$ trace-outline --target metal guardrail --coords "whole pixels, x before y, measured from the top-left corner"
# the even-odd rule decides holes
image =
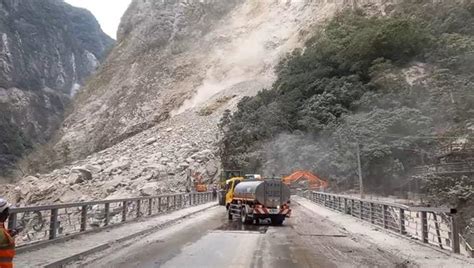
[[[445,174],[468,173],[474,173],[474,162],[460,162],[458,163],[437,164],[433,165],[419,166],[414,168],[415,173],[420,174]]]
[[[472,258],[474,258],[474,249],[466,240],[462,235],[460,235],[461,251],[463,254]]]
[[[203,193],[186,193],[134,198],[74,203],[44,206],[11,208],[7,227],[12,229],[21,226],[25,229],[16,237],[16,243],[18,247],[27,246],[46,241],[59,239],[94,230],[99,230],[106,227],[116,225],[148,216],[153,216],[188,207],[206,203],[217,200],[212,197],[212,192],[207,192]]]
[[[451,153],[459,152],[469,154],[473,154],[474,152],[474,143],[451,143],[447,145],[442,147],[439,152],[439,154],[440,156],[447,155]]]
[[[461,242],[458,227],[456,213],[455,209],[439,207],[413,207],[400,204],[369,200],[334,194],[310,191],[298,192],[299,195],[325,207],[347,214],[403,236],[418,240],[424,243],[433,245],[442,249],[450,250],[455,253],[460,253],[461,244],[466,244],[465,240]],[[469,256],[472,252],[464,253]]]

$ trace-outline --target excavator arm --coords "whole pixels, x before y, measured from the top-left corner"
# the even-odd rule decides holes
[[[301,170],[300,170],[293,172],[291,175],[287,176],[282,179],[283,183],[287,184],[290,188],[298,187],[299,186],[303,183],[307,183],[309,189],[313,190],[317,190],[326,189],[329,185],[328,181],[325,180],[315,175],[309,171]]]

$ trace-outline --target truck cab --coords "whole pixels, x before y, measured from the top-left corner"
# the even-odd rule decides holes
[[[246,178],[243,177],[233,177],[233,178],[226,180],[225,188],[225,205],[227,209],[229,208],[229,204],[232,202],[234,195],[234,190],[237,185],[238,184]]]
[[[240,170],[225,170],[221,173],[220,184],[220,188],[219,205],[225,206],[228,207],[228,200],[232,200],[233,194],[233,190],[238,183],[239,182],[244,179]]]

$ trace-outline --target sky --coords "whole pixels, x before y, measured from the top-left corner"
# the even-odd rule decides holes
[[[92,12],[96,18],[99,22],[103,31],[111,37],[116,39],[116,33],[122,16],[130,4],[131,0],[66,0],[64,1],[74,6],[79,7],[85,8]]]

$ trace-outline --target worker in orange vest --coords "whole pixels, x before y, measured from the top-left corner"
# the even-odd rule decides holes
[[[13,259],[15,255],[15,242],[13,238],[18,232],[18,230],[7,230],[5,227],[5,223],[9,216],[9,212],[10,204],[5,200],[0,198],[0,268],[13,268]]]

